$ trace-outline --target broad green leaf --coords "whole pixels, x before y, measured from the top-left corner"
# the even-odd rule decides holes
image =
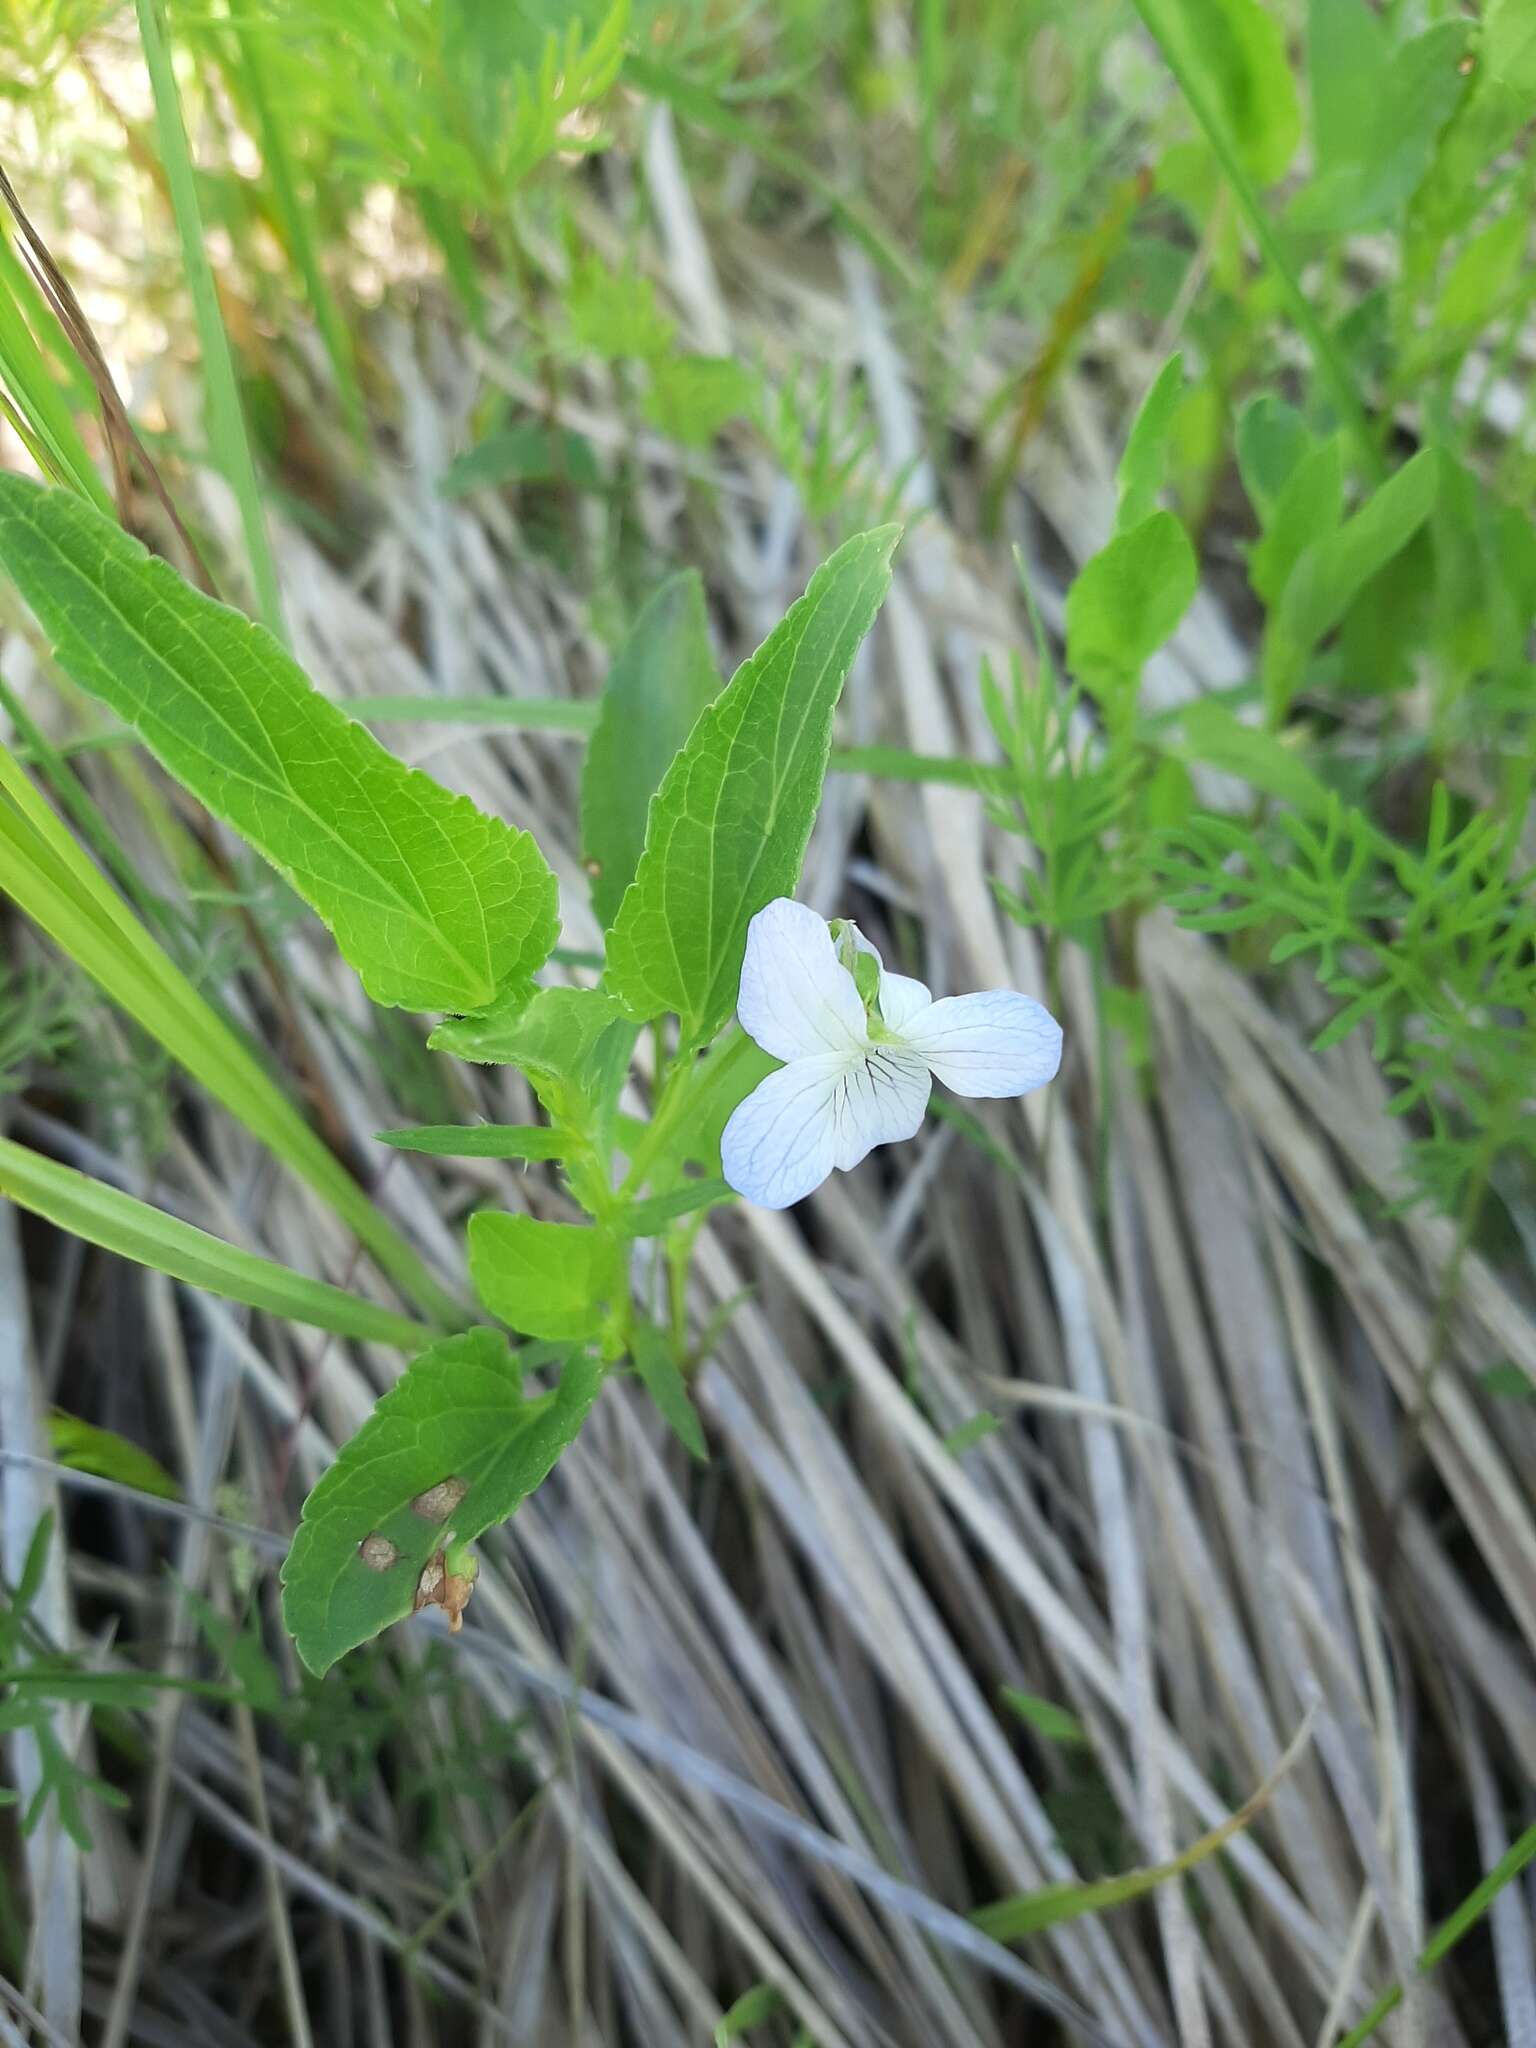
[[[631,1338],[631,1355],[636,1372],[664,1420],[692,1457],[701,1462],[709,1460],[702,1425],[667,1336],[650,1323],[639,1323]]]
[[[651,363],[651,388],[645,400],[645,416],[665,435],[689,447],[706,447],[729,421],[752,414],[759,391],[759,380],[731,358],[686,354],[659,358]]]
[[[1262,538],[1249,550],[1249,577],[1256,592],[1271,610],[1278,601],[1300,556],[1313,544],[1323,544],[1338,528],[1342,520],[1344,479],[1342,436],[1335,436],[1311,450],[1297,463],[1271,505]]]
[[[1269,525],[1285,487],[1314,444],[1311,434],[1298,410],[1273,394],[1263,394],[1249,401],[1237,420],[1235,448],[1243,486],[1263,528]]]
[[[1460,68],[1467,46],[1468,24],[1453,20],[1439,23],[1400,45],[1369,80],[1351,80],[1351,110],[1337,117],[1332,160],[1320,160],[1318,174],[1298,196],[1288,216],[1295,228],[1333,233],[1351,232],[1390,221],[1423,180],[1433,161],[1440,132],[1452,116],[1467,86]],[[1357,39],[1357,24],[1342,32],[1352,45]]]
[[[554,1392],[524,1396],[522,1363],[498,1334],[481,1329],[443,1340],[422,1353],[387,1393],[310,1493],[282,1572],[284,1619],[306,1666],[320,1676],[346,1652],[412,1612],[421,1568],[450,1542],[467,1544],[511,1515],[575,1438],[602,1384],[603,1368],[594,1358],[576,1354],[566,1362]],[[371,1564],[359,1547],[374,1537]]]
[[[437,1157],[542,1161],[562,1159],[569,1152],[569,1141],[559,1133],[545,1127],[485,1124],[466,1126],[420,1126],[377,1132],[377,1140],[396,1149]]]
[[[497,431],[451,462],[438,483],[439,496],[454,500],[480,489],[504,487],[509,484],[563,482],[585,490],[601,489],[603,478],[589,441],[569,429],[552,430],[540,421],[525,421]]]
[[[1407,544],[1432,511],[1439,483],[1439,454],[1426,448],[1383,484],[1341,528],[1305,549],[1288,580],[1266,636],[1264,659],[1265,692],[1272,714],[1282,713],[1298,686],[1307,658],[1323,638],[1336,627],[1357,595]]]
[[[605,928],[613,922],[643,852],[650,800],[705,707],[720,691],[721,679],[712,654],[702,578],[691,569],[668,579],[644,606],[615,661],[604,691],[598,722],[587,751],[582,782],[582,845],[592,881],[593,906]]]
[[[484,1211],[471,1217],[468,1236],[471,1277],[481,1300],[494,1316],[529,1336],[555,1341],[584,1340],[600,1335],[627,1282],[622,1245],[611,1232],[596,1226],[544,1222],[527,1216]]]
[[[1528,0],[1488,0],[1483,15],[1479,59],[1489,78],[1529,98],[1536,95],[1536,14]]]
[[[1260,0],[1164,0],[1158,11],[1158,33],[1171,46],[1174,59],[1204,88],[1203,96],[1226,131],[1229,141],[1253,176],[1262,183],[1272,183],[1286,171],[1300,135],[1300,108],[1282,25]]]
[[[584,1129],[617,1096],[633,1050],[635,1031],[615,997],[597,989],[561,987],[539,990],[526,1002],[513,997],[478,1017],[459,1019],[440,1025],[429,1040],[430,1047],[474,1062],[514,1065],[526,1075],[547,1110],[562,1122]]]
[[[644,854],[609,935],[607,984],[637,1022],[671,1011],[681,1019],[683,1046],[696,1048],[712,1038],[734,1006],[748,922],[765,903],[794,892],[827,772],[834,711],[848,672],[885,595],[899,529],[891,525],[851,539],[815,574],[806,592],[699,719],[652,801]]]
[[[1173,513],[1159,509],[1131,530],[1118,535],[1084,565],[1069,589],[1066,605],[1067,663],[1074,677],[1100,695],[1135,681],[1149,656],[1171,636],[1195,595],[1199,569],[1186,532]]]
[[[399,1007],[475,1010],[542,963],[558,932],[555,879],[532,840],[403,764],[312,687],[304,673],[263,628],[197,592],[102,514],[69,493],[0,474],[0,558],[43,626],[67,675],[130,725],[192,794],[254,845],[322,917],[374,1001]]]
[[[1043,1738],[1062,1745],[1083,1746],[1090,1741],[1087,1732],[1076,1716],[1058,1704],[1014,1687],[1004,1685],[1000,1690],[1003,1700],[1014,1714]]]
[[[676,333],[675,325],[656,305],[654,285],[650,277],[638,272],[613,273],[596,254],[575,266],[562,300],[575,356],[611,360],[634,359],[651,361],[664,357]]]
[[[243,1250],[113,1188],[6,1139],[0,1138],[0,1195],[90,1243],[225,1298],[344,1335],[413,1350],[422,1342],[423,1326],[364,1299]]]
[[[1156,508],[1157,497],[1165,481],[1170,441],[1184,388],[1183,355],[1176,353],[1165,363],[1144,398],[1130,432],[1118,471],[1117,534],[1124,533],[1144,521]]]
[[[56,1460],[66,1468],[109,1479],[136,1490],[176,1501],[183,1496],[177,1483],[149,1453],[112,1430],[95,1425],[55,1408],[48,1417],[48,1438]]]

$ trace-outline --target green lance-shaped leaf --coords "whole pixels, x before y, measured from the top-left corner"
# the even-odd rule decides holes
[[[1314,542],[1300,554],[1285,584],[1265,638],[1263,669],[1265,696],[1273,719],[1285,714],[1313,650],[1339,623],[1364,586],[1403,550],[1433,510],[1440,480],[1440,455],[1431,447],[1422,451],[1378,488],[1369,500],[1337,530]]]
[[[528,1336],[554,1341],[586,1340],[598,1336],[617,1302],[626,1280],[622,1245],[610,1231],[594,1226],[545,1222],[527,1216],[485,1211],[471,1217],[468,1236],[471,1275],[481,1300],[494,1315]]]
[[[748,922],[766,903],[795,889],[827,772],[834,710],[855,655],[885,596],[899,528],[888,525],[846,542],[813,577],[807,591],[698,720],[651,803],[644,854],[609,935],[607,985],[638,1022],[668,1011],[680,1017],[683,1045],[697,1048],[713,1037],[734,1006]]]
[[[597,1360],[579,1354],[567,1360],[555,1391],[525,1398],[521,1362],[498,1334],[482,1329],[445,1339],[418,1357],[312,1490],[282,1572],[285,1621],[305,1664],[319,1676],[348,1651],[414,1611],[423,1566],[448,1545],[462,1546],[509,1517],[527,1494],[539,1485],[582,1426],[602,1383],[603,1368]]]
[[[44,628],[66,673],[128,724],[199,801],[258,848],[325,921],[373,1000],[403,1008],[482,1009],[509,983],[528,976],[547,957],[558,931],[555,879],[532,839],[401,763],[317,690],[274,638],[244,616],[201,595],[100,513],[68,493],[0,474],[0,558]]]
[[[582,844],[592,878],[593,906],[605,927],[612,923],[643,853],[650,800],[705,707],[720,691],[721,679],[712,654],[702,580],[691,569],[669,579],[645,604],[616,658],[602,698],[599,719],[586,755],[582,783]]]

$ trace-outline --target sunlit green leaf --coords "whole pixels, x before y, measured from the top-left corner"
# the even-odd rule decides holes
[[[405,1007],[475,1009],[542,963],[558,935],[555,879],[532,840],[400,762],[325,698],[266,630],[194,590],[105,516],[67,492],[0,474],[0,559],[43,625],[67,674],[129,724],[196,797],[261,851],[327,923],[374,1001]]]
[[[450,1541],[466,1544],[506,1519],[545,1476],[578,1432],[602,1384],[602,1366],[584,1354],[569,1358],[554,1392],[524,1396],[522,1363],[499,1335],[476,1329],[441,1342],[420,1354],[310,1493],[282,1573],[285,1622],[306,1665],[320,1675],[346,1652],[412,1612],[422,1566]]]
[[[596,1226],[546,1222],[526,1216],[483,1211],[470,1218],[469,1251],[471,1274],[479,1297],[492,1314],[528,1336],[557,1341],[589,1339],[600,1334],[625,1284],[623,1247],[611,1232]]]
[[[1204,87],[1204,97],[1251,173],[1263,184],[1279,178],[1288,167],[1300,135],[1300,108],[1282,25],[1260,0],[1163,0],[1158,17],[1160,36],[1166,37],[1182,67]]]
[[[1192,600],[1198,583],[1198,566],[1187,533],[1172,513],[1161,509],[1114,539],[1083,566],[1068,592],[1066,612],[1068,666],[1080,682],[1100,693],[1136,679],[1149,656],[1172,635]]]

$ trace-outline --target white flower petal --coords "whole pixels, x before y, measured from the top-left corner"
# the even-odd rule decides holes
[[[933,999],[929,988],[919,980],[882,970],[880,985],[880,1011],[886,1026],[893,1031],[902,1031],[913,1018],[931,1005]]]
[[[782,897],[755,914],[749,926],[737,1008],[740,1025],[763,1050],[782,1060],[837,1053],[850,1054],[866,1040],[865,1015],[852,977],[838,961],[827,923],[809,908]]]
[[[823,1181],[837,1162],[838,1126],[833,1104],[849,1072],[848,1056],[824,1053],[791,1062],[762,1081],[733,1112],[722,1133],[721,1152],[723,1176],[732,1188],[763,1208],[782,1209],[802,1199]]]
[[[976,1097],[1003,1097],[1023,1094],[1051,1080],[1059,1069],[1062,1041],[1061,1028],[1042,1004],[1015,991],[994,991],[941,999],[910,1020],[902,1030],[902,1043],[923,1057],[937,1078],[956,1093]]]
[[[921,1125],[932,1087],[926,1061],[900,1046],[884,1045],[870,1048],[841,1078],[833,1097],[832,1114],[836,1132],[835,1166],[846,1171],[859,1163],[876,1145],[911,1139]]]

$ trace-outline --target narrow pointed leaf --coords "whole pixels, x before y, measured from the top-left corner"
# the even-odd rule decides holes
[[[806,592],[699,719],[651,803],[644,854],[609,935],[607,984],[637,1022],[671,1011],[681,1019],[683,1044],[696,1047],[711,1039],[734,1006],[748,922],[767,902],[795,890],[828,767],[834,710],[855,656],[884,598],[899,529],[890,525],[847,541],[814,576]]]

